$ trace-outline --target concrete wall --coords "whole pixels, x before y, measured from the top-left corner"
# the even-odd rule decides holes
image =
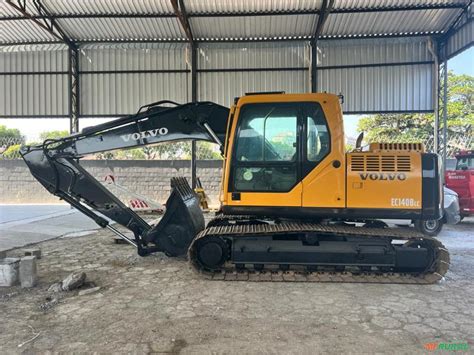
[[[105,176],[111,174],[115,176],[116,182],[130,190],[151,198],[164,204],[170,192],[170,178],[176,176],[186,176],[190,182],[190,161],[183,161],[107,160],[83,160],[80,164],[100,181],[104,181]],[[59,199],[52,195],[33,178],[23,160],[0,160],[0,203],[58,203]],[[204,188],[210,199],[211,205],[218,205],[222,166],[222,161],[197,161],[197,174],[201,181]],[[105,185],[125,203],[131,198],[116,190],[110,185]]]

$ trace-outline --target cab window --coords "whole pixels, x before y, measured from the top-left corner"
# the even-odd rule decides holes
[[[235,150],[229,190],[235,192],[285,192],[289,191],[330,153],[330,134],[324,114],[320,104],[315,102],[294,102],[282,103],[275,103],[247,104],[241,108],[239,118],[235,144]],[[300,137],[297,132],[301,132]]]
[[[330,138],[326,120],[320,105],[315,105],[307,108],[306,113],[307,136],[306,149],[307,160],[310,162],[319,162],[330,152]]]
[[[237,161],[294,161],[296,158],[296,147],[297,117],[296,112],[292,112],[272,105],[266,105],[263,107],[250,107],[242,112],[240,129],[237,141]]]
[[[236,161],[233,168],[233,191],[267,191],[278,192],[289,191],[297,182],[297,138],[299,107],[293,104],[276,103],[274,104],[250,104],[243,107],[240,112],[239,127],[236,139],[236,151],[235,155]]]

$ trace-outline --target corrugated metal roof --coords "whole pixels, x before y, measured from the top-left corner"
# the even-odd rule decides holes
[[[144,39],[167,40],[171,40],[186,39],[185,34],[180,25],[178,20],[174,18],[69,18],[57,20],[63,29],[72,39],[85,41],[90,40],[106,40],[110,39],[117,40],[140,40]]]
[[[425,1],[415,0],[362,0],[335,0],[333,7],[335,9],[370,9],[384,7],[416,7],[424,5],[432,5],[455,4],[464,4],[468,3],[464,0],[429,0]]]
[[[322,0],[235,0],[231,1],[217,0],[183,0],[188,12],[191,16],[189,20],[195,39],[202,41],[224,40],[309,39],[314,35],[318,18],[317,11],[322,7]],[[79,1],[75,0],[44,0],[43,3],[54,16],[63,16],[56,21],[74,41],[186,41],[186,35],[178,19],[173,16],[173,10],[169,0],[142,0],[138,1],[114,0]],[[392,35],[437,34],[446,32],[461,12],[460,6],[469,4],[469,0],[428,0],[424,1],[410,0],[336,0],[333,9],[322,30],[322,38],[366,37]],[[0,25],[0,44],[57,41],[56,38],[30,20],[1,20]],[[9,6],[5,1],[0,1],[0,17],[22,16]],[[404,11],[394,11],[397,7],[416,8],[421,6],[447,6],[452,8],[439,8]],[[36,15],[32,0],[26,0],[28,11]],[[373,9],[383,8],[377,12]]]
[[[17,20],[13,21],[0,21],[0,43],[17,43],[21,42],[44,41],[54,41],[58,39],[49,33],[49,32],[40,27],[35,24],[30,20]]]
[[[235,0],[231,1],[217,0],[183,0],[186,8],[191,17],[189,21],[195,38],[200,40],[271,39],[306,39],[314,35],[318,17],[316,13],[322,6],[322,0]],[[162,40],[185,40],[186,36],[177,18],[172,16],[173,10],[169,0],[98,0],[94,1],[60,0],[44,0],[43,3],[53,15],[66,16],[57,21],[72,39],[79,41]],[[322,32],[324,38],[343,37],[389,35],[435,34],[445,32],[461,12],[460,6],[469,4],[469,0],[336,0],[333,9],[336,12],[329,15]],[[14,43],[34,41],[52,41],[57,39],[27,20],[2,20],[0,26],[0,43]],[[381,11],[388,8],[393,9],[398,7],[443,6],[457,6],[457,8],[443,8],[400,11]],[[0,17],[21,16],[3,0],[0,3]],[[31,0],[26,0],[28,11],[36,15]],[[384,8],[380,11],[373,11],[378,8]],[[237,13],[241,16],[228,16]],[[338,12],[343,10],[357,12]],[[263,16],[251,16],[259,13]],[[223,14],[227,16],[219,16],[215,14]]]
[[[20,13],[15,9],[9,5],[7,4],[5,0],[0,0],[0,18],[5,17],[15,17],[20,15]],[[36,10],[32,4],[27,2],[27,4],[26,2],[28,12],[32,14],[37,14]]]
[[[275,11],[288,12],[306,10],[318,10],[321,6],[322,0],[260,0],[256,1],[242,0],[223,1],[221,0],[185,0],[185,5],[186,9],[190,14],[215,13],[228,13],[237,12],[252,13],[270,11]]]
[[[354,13],[335,13],[329,15],[322,32],[322,37],[344,36],[379,35],[407,34],[430,33],[440,33],[446,30],[448,25],[454,20],[459,13],[459,9],[438,9],[434,10],[398,11],[378,12]]]
[[[174,12],[169,0],[114,0],[99,1],[93,0],[86,1],[82,0],[42,0],[47,9],[54,14],[161,14],[173,14]]]
[[[231,39],[242,39],[251,38],[255,39],[266,38],[309,36],[314,33],[317,20],[317,15],[296,15],[290,16],[281,15],[277,16],[273,16],[253,17],[249,16],[235,17],[197,17],[191,19],[191,25],[194,37],[197,39],[226,38]]]

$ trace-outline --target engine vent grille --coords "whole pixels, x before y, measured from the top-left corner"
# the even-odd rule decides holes
[[[386,172],[411,172],[411,161],[410,156],[400,155],[382,155],[360,154],[351,155],[351,171]]]
[[[370,146],[370,152],[391,151],[409,151],[424,152],[424,145],[421,143],[371,143]]]

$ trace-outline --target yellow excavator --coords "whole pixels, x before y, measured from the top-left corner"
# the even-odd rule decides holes
[[[187,255],[193,268],[207,278],[224,280],[413,283],[424,284],[439,281],[449,268],[449,254],[442,244],[433,238],[408,229],[369,228],[371,221],[382,219],[436,220],[442,217],[443,194],[440,179],[440,161],[438,155],[424,152],[422,144],[371,144],[367,151],[359,147],[346,154],[340,97],[324,93],[289,94],[274,92],[247,94],[234,100],[234,105],[230,109],[211,102],[195,102],[181,105],[170,101],[161,101],[142,107],[136,114],[86,129],[69,137],[45,141],[42,145],[22,147],[21,154],[36,179],[50,191],[136,247],[140,256],[162,251],[170,256]],[[171,182],[172,192],[166,204],[166,213],[157,225],[151,226],[112,194],[80,165],[80,158],[92,153],[179,140],[203,140],[218,144],[221,148],[223,163],[220,210],[206,227],[198,198],[185,178],[173,178]],[[134,233],[131,239],[109,224],[112,219]]]

